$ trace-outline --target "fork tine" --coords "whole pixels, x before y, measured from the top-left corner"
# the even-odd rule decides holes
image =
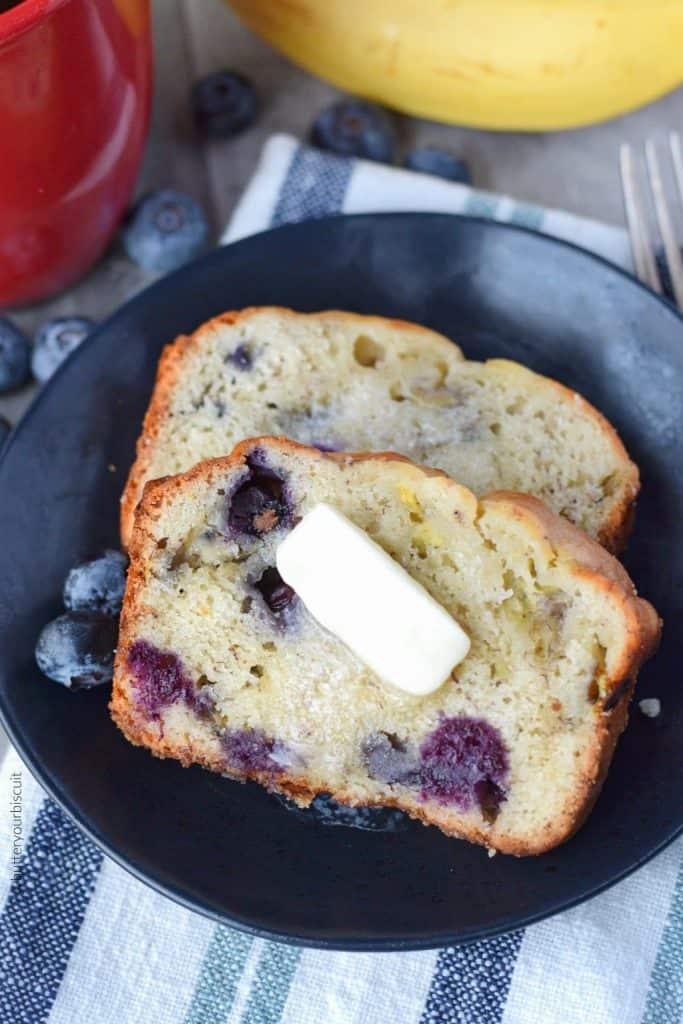
[[[630,144],[621,144],[620,149],[620,166],[622,190],[632,252],[637,278],[660,294],[662,289],[654,257],[634,171],[632,150]]]
[[[683,262],[675,236],[669,209],[664,191],[657,152],[653,140],[649,139],[645,144],[645,152],[649,181],[654,203],[656,216],[664,247],[671,278],[674,296],[678,306],[683,308]]]
[[[683,208],[683,152],[681,146],[681,139],[678,131],[672,131],[669,135],[669,142],[672,161],[674,169],[674,175],[676,182],[681,205]]]

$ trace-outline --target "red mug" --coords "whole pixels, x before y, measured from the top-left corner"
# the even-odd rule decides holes
[[[149,0],[26,0],[13,4],[0,0],[0,297],[0,308],[42,299],[67,287],[83,275],[102,253],[125,211],[140,163],[148,125],[151,94],[152,64]]]

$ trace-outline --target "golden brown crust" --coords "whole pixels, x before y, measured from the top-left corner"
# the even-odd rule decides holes
[[[595,585],[610,593],[611,597],[621,604],[628,622],[627,633],[629,641],[620,664],[612,673],[617,686],[634,673],[656,648],[661,630],[661,620],[650,603],[638,597],[635,587],[624,567],[599,544],[570,523],[555,514],[537,498],[529,495],[510,492],[496,492],[481,500],[484,505],[505,505],[512,515],[523,518],[554,550],[561,549],[564,561],[571,563],[572,570],[577,576],[590,577]]]
[[[134,514],[148,474],[151,454],[170,405],[171,397],[183,370],[186,359],[201,347],[205,335],[221,325],[232,325],[264,312],[272,312],[285,317],[298,318],[308,316],[320,320],[342,317],[362,323],[377,320],[398,330],[423,331],[425,336],[435,341],[442,340],[450,356],[457,354],[464,360],[462,352],[455,343],[431,330],[403,320],[363,316],[358,314],[334,310],[308,314],[300,314],[284,307],[249,307],[242,310],[225,312],[201,325],[191,336],[180,336],[163,350],[157,371],[154,389],[136,448],[136,457],[123,492],[120,521],[122,544],[127,549],[131,537]],[[578,404],[584,413],[595,422],[618,461],[628,470],[629,478],[624,485],[622,500],[614,504],[598,538],[601,544],[614,554],[623,550],[632,528],[636,501],[640,486],[638,469],[631,461],[616,431],[605,417],[577,393],[550,378],[536,375],[540,381],[555,388],[562,401]],[[526,373],[532,372],[509,360],[493,359],[486,362]]]
[[[617,432],[607,418],[578,393],[551,378],[543,377],[543,381],[555,389],[563,402],[569,401],[579,406],[584,414],[593,421],[600,430],[606,445],[612,449],[615,457],[628,471],[628,479],[624,484],[623,500],[613,506],[609,518],[602,527],[598,539],[601,545],[613,554],[617,554],[623,551],[634,524],[635,506],[640,489],[640,476],[638,468],[631,460]],[[518,368],[519,364],[503,359],[488,362]]]
[[[219,753],[210,756],[190,743],[181,749],[168,741],[161,730],[139,718],[130,704],[124,683],[126,654],[135,636],[135,625],[141,610],[141,593],[144,587],[147,544],[152,542],[154,521],[162,504],[207,475],[221,476],[245,463],[252,448],[266,446],[288,453],[302,453],[342,465],[365,461],[399,462],[426,476],[441,478],[448,487],[456,488],[481,516],[487,509],[504,509],[506,515],[521,520],[532,536],[551,547],[554,557],[570,572],[604,591],[624,611],[625,641],[618,664],[611,671],[599,703],[595,705],[596,728],[584,755],[580,780],[563,812],[543,832],[524,839],[497,833],[495,826],[481,827],[444,808],[436,811],[406,797],[380,801],[382,806],[394,807],[427,824],[435,824],[446,834],[518,856],[541,854],[570,838],[585,821],[602,787],[619,736],[626,725],[628,708],[639,666],[655,651],[662,624],[652,605],[637,596],[633,583],[621,564],[596,542],[530,495],[499,491],[480,500],[439,470],[416,466],[408,458],[394,453],[323,453],[285,438],[264,437],[242,441],[229,456],[202,462],[184,474],[147,483],[136,516],[130,547],[131,563],[119,637],[111,710],[112,716],[131,743],[145,746],[158,757],[173,757],[185,765],[198,763],[211,770],[228,774]],[[305,805],[324,790],[311,786],[306,779],[284,773],[275,778],[258,773],[244,775]],[[337,801],[351,806],[362,802],[350,791],[337,790],[330,795]]]

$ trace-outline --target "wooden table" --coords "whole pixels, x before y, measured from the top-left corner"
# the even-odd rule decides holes
[[[156,62],[156,88],[150,135],[138,186],[139,192],[170,185],[193,194],[207,209],[217,238],[250,176],[264,140],[274,131],[287,131],[305,139],[316,112],[337,96],[336,90],[301,71],[244,29],[220,0],[153,0]],[[399,125],[402,152],[418,142],[437,144],[451,149],[470,162],[476,186],[621,224],[623,218],[617,166],[619,141],[639,142],[649,136],[662,137],[671,126],[683,129],[683,90],[679,90],[633,114],[602,125],[560,134],[497,133],[450,127],[404,117]],[[187,102],[193,79],[220,67],[242,71],[254,81],[262,100],[262,111],[254,127],[235,140],[202,144],[193,131]],[[153,278],[130,263],[115,242],[99,265],[78,286],[52,301],[15,313],[16,321],[32,334],[43,321],[55,315],[80,314],[100,320]],[[17,394],[0,398],[0,412],[14,423],[36,391],[31,387]]]

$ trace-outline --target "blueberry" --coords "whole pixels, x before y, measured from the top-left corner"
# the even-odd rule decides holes
[[[31,361],[32,372],[37,380],[44,381],[51,377],[68,355],[81,344],[95,326],[94,320],[83,317],[61,317],[47,321],[39,330],[35,339]]]
[[[283,764],[280,763],[286,751],[283,745],[267,736],[262,730],[254,729],[244,729],[226,733],[222,741],[228,767],[243,773],[256,772],[264,772],[270,774],[277,774],[283,770]]]
[[[291,604],[296,595],[294,590],[283,580],[277,568],[269,567],[263,573],[256,585],[269,609],[276,615],[280,613]]]
[[[420,778],[422,799],[431,799],[442,805],[454,804],[461,810],[468,810],[477,803],[488,821],[496,814],[501,801],[505,798],[505,782],[508,770],[507,753],[498,730],[484,720],[466,717],[444,718],[438,726],[426,739],[420,748],[421,762]]]
[[[114,619],[82,612],[67,612],[46,625],[41,632],[36,645],[35,656],[39,668],[49,678],[73,690],[92,687],[112,681],[114,653],[117,640],[117,624]]]
[[[671,302],[676,303],[676,299],[674,294],[672,281],[665,252],[662,246],[657,246],[655,252],[656,265],[659,272],[663,295]],[[680,254],[683,256],[683,249]]]
[[[362,753],[369,775],[376,780],[389,783],[415,784],[418,780],[418,766],[415,758],[408,750],[405,744],[394,735],[383,732],[378,732],[370,735],[363,745]]]
[[[430,146],[415,147],[407,156],[404,162],[405,167],[411,170],[440,177],[455,182],[471,185],[472,179],[468,164],[455,156],[449,151]]]
[[[395,148],[395,132],[393,123],[389,115],[383,108],[359,99],[341,99],[319,113],[313,125],[311,136],[313,143],[320,148],[346,156],[363,158],[383,162],[393,162]]]
[[[4,417],[0,416],[0,450],[2,449],[10,433],[11,429],[11,425]]]
[[[74,567],[68,574],[64,587],[64,603],[67,609],[77,611],[87,611],[115,616],[120,612],[125,587],[127,562],[126,556],[119,551],[107,550],[99,557]]]
[[[30,348],[28,340],[22,331],[7,319],[0,317],[0,393],[5,393],[22,387],[28,381],[30,366]]]
[[[197,690],[179,658],[171,652],[161,650],[146,640],[138,639],[131,645],[126,659],[136,697],[136,705],[146,716],[152,719],[159,718],[163,709],[180,701],[187,703],[198,715],[203,715],[210,710],[212,702],[206,688]]]
[[[227,356],[227,361],[239,369],[245,371],[250,370],[253,362],[251,353],[246,345],[241,344],[236,347],[234,351]]]
[[[171,189],[165,189],[143,196],[130,212],[122,230],[122,241],[127,254],[131,260],[148,271],[164,273],[174,270],[196,257],[207,247],[209,236],[209,226],[203,210],[191,196]]]
[[[338,803],[328,794],[319,794],[307,808],[299,808],[293,801],[279,794],[273,794],[279,803],[301,820],[312,824],[335,827],[339,826],[371,831],[399,832],[407,830],[410,826],[410,820],[406,814],[393,808],[366,806],[351,807]]]
[[[208,138],[229,138],[238,134],[250,126],[255,119],[258,105],[257,97],[253,85],[244,75],[226,70],[212,73],[197,81],[192,88],[191,103],[194,120],[197,127]]]
[[[228,528],[233,535],[245,534],[259,538],[290,519],[290,509],[286,498],[283,479],[265,467],[257,466],[250,460],[248,475],[231,496],[228,514]]]

